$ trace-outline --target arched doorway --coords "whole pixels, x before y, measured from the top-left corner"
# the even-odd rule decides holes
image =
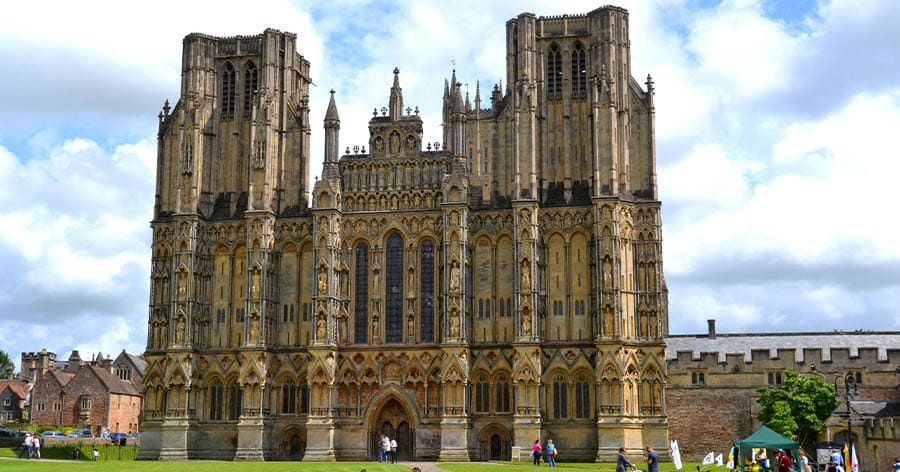
[[[478,436],[479,446],[479,460],[511,460],[511,432],[506,428],[496,423],[487,426],[480,431]]]
[[[381,447],[380,440],[382,436],[387,436],[398,441],[398,461],[411,461],[415,456],[414,426],[408,410],[395,398],[391,398],[380,407],[369,428],[369,445],[367,454],[369,460],[379,460]]]
[[[281,433],[281,442],[280,460],[291,461],[302,461],[306,447],[306,437],[304,432],[295,428],[290,428]]]

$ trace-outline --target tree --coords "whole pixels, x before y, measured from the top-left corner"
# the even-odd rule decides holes
[[[826,382],[818,375],[802,376],[797,371],[787,371],[782,385],[774,387],[763,387],[756,390],[761,394],[757,401],[762,408],[757,418],[770,428],[786,437],[796,440],[802,444],[809,444],[823,428],[826,419],[831,416],[838,403],[835,393],[835,386]]]
[[[8,355],[4,350],[0,350],[0,379],[7,379],[7,367],[11,365],[12,363]]]

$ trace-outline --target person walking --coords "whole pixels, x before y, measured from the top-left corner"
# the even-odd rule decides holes
[[[548,439],[546,447],[548,462],[549,467],[556,467],[556,458],[557,452],[556,447],[553,442],[552,439]]]
[[[30,459],[32,454],[32,436],[30,433],[26,433],[23,442],[22,448],[19,455],[19,458],[25,458]]]
[[[39,436],[35,434],[33,437],[32,444],[32,448],[34,452],[33,457],[39,459],[41,458],[41,442]]]
[[[533,464],[539,466],[540,464],[542,448],[539,440],[536,440],[532,447]]]
[[[391,439],[390,443],[391,455],[391,462],[395,464],[397,462],[398,444],[396,440],[396,435],[395,437]]]
[[[382,440],[382,462],[386,463],[389,462],[390,448],[390,436],[385,435]]]
[[[97,462],[98,460],[99,462],[99,452],[97,448],[95,447],[93,450],[93,461]]]
[[[647,472],[659,472],[659,459],[658,455],[651,446],[647,446],[646,449],[647,454],[646,461],[648,468]]]
[[[618,451],[617,459],[617,463],[616,467],[615,472],[626,472],[627,468],[634,468],[633,464],[628,460],[625,454],[627,449],[621,446]]]

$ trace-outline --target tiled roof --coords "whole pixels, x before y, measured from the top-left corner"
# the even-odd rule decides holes
[[[129,382],[125,382],[107,370],[92,366],[85,366],[92,370],[108,389],[112,393],[140,396],[140,392]]]
[[[900,332],[853,332],[809,333],[796,332],[792,333],[728,334],[717,334],[711,339],[708,334],[692,335],[672,335],[664,339],[667,346],[667,360],[677,359],[677,352],[692,352],[692,359],[699,359],[702,353],[717,353],[719,362],[726,362],[726,354],[743,354],[746,362],[752,361],[751,350],[769,350],[769,358],[776,358],[779,350],[793,349],[796,353],[796,361],[803,362],[805,349],[821,349],[823,361],[830,361],[832,349],[848,349],[851,357],[858,357],[860,348],[877,349],[877,357],[879,361],[888,361],[887,351],[900,349]]]
[[[26,399],[28,392],[28,385],[25,381],[11,380],[0,380],[0,393],[2,393],[5,389],[9,389],[16,395],[21,399]]]

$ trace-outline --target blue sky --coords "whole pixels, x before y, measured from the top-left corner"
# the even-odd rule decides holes
[[[477,81],[485,95],[504,75],[504,22],[523,11],[546,15],[585,13],[607,2],[555,2],[409,1],[254,2],[162,2],[18,2],[6,5],[0,23],[0,202],[0,311],[4,318],[0,347],[17,360],[20,352],[47,348],[65,357],[74,348],[86,353],[142,352],[145,344],[157,115],[165,100],[178,100],[182,38],[191,31],[216,35],[259,34],[266,26],[297,33],[299,50],[312,63],[311,122],[322,123],[329,89],[334,88],[341,118],[341,148],[365,143],[371,109],[386,106],[394,67],[399,67],[405,104],[421,108],[427,141],[440,141],[440,97],[454,62],[458,78],[473,92]],[[900,246],[895,241],[899,225],[893,211],[900,144],[900,3],[890,0],[777,1],[765,0],[658,0],[618,3],[630,11],[633,75],[641,84],[649,73],[656,83],[658,175],[663,206],[665,272],[670,291],[670,328],[673,333],[704,332],[707,318],[717,318],[720,332],[767,331],[900,330]],[[323,132],[313,133],[313,175],[319,175]]]

